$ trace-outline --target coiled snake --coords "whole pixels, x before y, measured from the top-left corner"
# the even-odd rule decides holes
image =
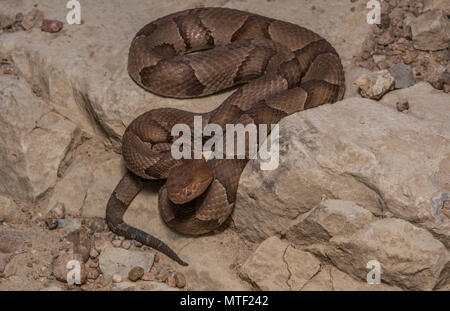
[[[129,172],[125,175],[114,190],[107,205],[106,220],[112,231],[127,238],[136,240],[164,253],[181,264],[186,265],[169,247],[157,238],[124,223],[123,216],[130,203],[143,187],[143,181],[150,179],[168,179],[159,192],[159,209],[162,217],[169,227],[184,234],[197,235],[211,231],[220,226],[232,212],[240,176],[248,160],[248,154],[244,159],[176,160],[171,156],[171,146],[177,137],[171,137],[171,129],[176,124],[186,124],[193,130],[194,115],[202,115],[203,125],[214,123],[223,127],[227,124],[276,124],[284,117],[293,113],[328,103],[334,103],[343,97],[345,89],[343,68],[339,57],[334,48],[324,39],[308,29],[289,23],[237,10],[224,8],[202,8],[182,11],[161,18],[146,25],[136,35],[129,50],[128,71],[133,80],[143,88],[160,95],[179,98],[189,98],[209,95],[236,85],[244,84],[214,110],[207,113],[200,114],[169,108],[154,109],[139,116],[127,128],[122,138],[122,154]]]

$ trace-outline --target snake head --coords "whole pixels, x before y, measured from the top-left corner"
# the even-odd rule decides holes
[[[214,176],[213,170],[207,165],[206,160],[202,158],[201,160],[183,160],[180,165],[174,167],[169,170],[168,176],[166,184],[168,196],[171,201],[176,204],[184,204],[193,200],[204,193],[213,180]]]

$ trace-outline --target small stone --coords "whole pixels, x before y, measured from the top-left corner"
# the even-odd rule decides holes
[[[186,283],[186,281],[184,275],[181,273],[177,272],[174,276],[176,280],[176,285],[178,288],[182,288],[185,287]]]
[[[58,226],[58,220],[56,219],[48,219],[46,220],[45,221],[45,222],[49,230],[53,230],[57,228]]]
[[[172,275],[168,277],[167,282],[167,283],[169,286],[174,288],[177,287],[177,282],[176,278]]]
[[[64,219],[65,217],[65,207],[63,203],[58,203],[47,213],[46,218],[49,219]]]
[[[94,258],[93,259],[98,257],[99,253],[95,248],[93,248],[91,249],[89,254],[90,258]]]
[[[131,246],[131,241],[127,240],[125,240],[124,242],[123,240],[121,247],[125,249],[129,249]]]
[[[118,283],[122,282],[122,278],[121,275],[117,274],[115,274],[114,276],[113,274],[112,280],[114,283]]]
[[[21,23],[24,19],[24,17],[23,13],[19,12],[21,13],[17,13],[15,17],[15,23]]]
[[[133,267],[135,268],[131,269],[128,275],[128,279],[131,281],[135,282],[141,278],[144,274],[144,269],[141,267]]]
[[[60,31],[63,27],[63,23],[59,21],[55,20],[50,20],[44,19],[42,22],[41,30],[45,32],[54,33],[56,33]]]
[[[111,242],[114,247],[120,247],[122,245],[122,241],[120,240],[114,240]]]
[[[162,267],[158,273],[157,275],[158,279],[162,281],[163,282],[164,282],[168,279],[169,275],[169,272],[167,268],[163,267]]]
[[[69,275],[69,270],[74,269],[78,264],[81,271],[80,277],[80,281],[82,285],[86,283],[87,277],[87,273],[86,268],[81,257],[82,256],[78,254],[64,253],[60,253],[58,257],[53,260],[52,264],[53,270],[53,274],[57,280],[63,282],[67,282],[67,278]],[[67,265],[72,262],[73,264],[68,267],[72,266],[72,268],[68,269]]]
[[[381,70],[383,71],[371,72],[363,75],[358,78],[354,83],[359,86],[361,91],[361,96],[372,99],[379,99],[385,94],[394,88],[395,83],[395,79],[391,75],[388,70]]]
[[[403,100],[396,103],[397,110],[400,112],[403,112],[409,110],[409,102],[407,100]]]
[[[141,278],[142,280],[147,281],[152,281],[156,280],[156,277],[154,273],[152,272],[146,272],[148,273],[144,273],[144,274]]]

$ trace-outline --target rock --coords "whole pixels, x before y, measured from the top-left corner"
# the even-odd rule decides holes
[[[241,237],[253,242],[260,242],[269,237],[285,232],[295,220],[321,202],[323,197],[352,201],[378,216],[389,215],[412,221],[429,230],[448,247],[450,246],[450,223],[446,215],[437,212],[433,199],[448,191],[449,166],[445,165],[450,157],[450,123],[448,119],[448,109],[449,95],[435,90],[428,83],[420,83],[411,88],[399,90],[388,94],[379,102],[358,98],[350,98],[332,105],[326,105],[286,117],[280,123],[280,150],[279,167],[275,170],[260,170],[260,160],[253,160],[248,163],[240,178],[233,218],[236,229]],[[410,107],[409,114],[399,114],[395,103],[403,99],[408,100]]]
[[[360,76],[355,82],[356,85],[358,85],[361,91],[361,96],[372,99],[379,99],[385,94],[394,88],[395,80],[387,70],[380,70],[382,71],[373,72]]]
[[[288,290],[290,289],[287,283],[289,275],[284,259],[285,251],[289,244],[276,237],[271,237],[261,243],[255,251],[245,263],[240,270],[240,274],[243,279],[247,280],[256,285],[259,290]]]
[[[416,290],[432,290],[439,279],[444,267],[450,259],[447,251],[444,245],[433,237],[430,233],[407,222],[399,219],[382,219],[371,223],[363,229],[349,236],[331,238],[331,246],[327,251],[327,255],[336,267],[363,280],[366,278],[368,271],[366,266],[369,261],[376,260],[381,263],[381,279],[385,282],[409,289]]]
[[[131,242],[130,240],[126,240],[122,242],[121,247],[125,249],[129,249],[131,246]]]
[[[19,207],[10,199],[6,197],[2,196],[0,196],[0,223],[3,222],[13,223],[18,222],[22,219],[22,216],[19,210]]]
[[[156,280],[156,277],[154,273],[152,272],[147,272],[146,274],[145,272],[141,278],[143,281],[152,281]]]
[[[157,274],[156,276],[160,281],[165,282],[169,277],[170,276],[170,272],[166,267],[160,266],[158,270],[157,269]]]
[[[91,249],[89,254],[90,258],[94,259],[98,257],[99,253],[95,248],[93,248]]]
[[[450,139],[450,124],[447,112],[450,96],[434,89],[431,85],[425,82],[421,82],[409,88],[394,91],[387,94],[379,102],[396,110],[396,102],[408,101],[410,116],[414,117],[419,120],[423,120],[430,123],[430,127],[436,132],[447,139]],[[441,184],[440,186],[444,190],[446,189]]]
[[[413,42],[415,48],[420,50],[431,51],[435,51],[445,49],[450,46],[450,21],[443,9],[434,9],[419,16],[411,22],[411,26]]]
[[[178,272],[177,274],[176,272],[174,276],[176,281],[176,286],[179,288],[184,288],[186,285],[186,280],[183,274]]]
[[[294,248],[287,243],[276,237],[271,237],[260,244],[253,254],[249,257],[240,270],[241,277],[253,284],[259,289],[264,290],[301,290],[310,279],[320,271],[320,261],[309,253]]]
[[[86,268],[83,262],[81,255],[77,254],[65,253],[60,253],[58,257],[54,259],[52,264],[53,270],[53,274],[57,280],[67,283],[68,272],[73,272],[79,264],[80,272],[79,277],[80,284],[74,283],[78,285],[85,284],[87,280],[87,273]],[[72,265],[72,269],[68,269],[67,267],[71,261],[75,261],[76,265]],[[75,272],[74,276],[77,277],[77,275]]]
[[[45,32],[54,33],[56,33],[60,31],[63,27],[63,23],[57,20],[52,20],[44,19],[42,22],[41,30]]]
[[[302,289],[304,291],[332,291],[330,290],[339,291],[398,291],[402,289],[382,283],[380,284],[369,284],[365,281],[360,281],[353,278],[341,271],[332,266],[324,266],[317,275],[312,278]]]
[[[6,254],[0,253],[0,276],[4,271],[6,266],[9,262],[10,260],[10,256]]]
[[[284,259],[286,263],[290,276],[287,282],[291,290],[297,291],[302,290],[307,283],[320,271],[321,267],[321,263],[316,257],[309,253],[301,250],[296,249],[292,246],[288,246],[285,253]]]
[[[114,247],[121,247],[122,243],[122,241],[117,239],[118,240],[114,240],[111,242]]]
[[[362,228],[369,223],[376,220],[372,213],[360,206],[352,202],[336,200],[327,200],[322,202],[303,217],[290,226],[286,233],[286,237],[288,241],[295,245],[306,245],[319,242],[328,242],[332,237],[340,235],[347,235],[353,233]]]
[[[128,274],[128,279],[133,282],[135,282],[140,279],[144,274],[144,268],[140,267],[135,267],[131,269]]]
[[[99,265],[100,269],[106,278],[112,278],[113,274],[118,274],[122,276],[122,278],[128,277],[128,274],[131,269],[138,266],[143,268],[144,272],[148,272],[151,268],[153,264],[154,257],[154,253],[131,251],[125,250],[121,248],[117,248],[109,247],[102,251],[99,257]]]
[[[57,203],[54,208],[49,211],[46,216],[45,223],[46,221],[47,227],[51,230],[56,229],[58,226],[58,220],[65,218],[65,207],[63,203]]]
[[[400,63],[392,66],[389,70],[390,74],[392,75],[395,80],[395,87],[396,89],[400,89],[407,88],[415,84],[415,78],[412,70],[411,67],[402,63]]]
[[[122,276],[118,274],[114,274],[112,278],[112,280],[114,283],[118,283],[122,282]]]
[[[400,101],[396,103],[397,110],[400,112],[408,111],[409,109],[409,105],[408,101],[402,100],[404,101]]]
[[[72,123],[54,112],[50,112],[44,102],[35,96],[24,81],[15,79],[8,76],[0,76],[0,100],[3,112],[0,118],[0,136],[4,138],[0,143],[0,172],[2,176],[0,183],[0,193],[5,193],[17,200],[33,201],[44,193],[56,183],[58,170],[60,166],[70,149],[71,143],[80,133],[78,128]]]

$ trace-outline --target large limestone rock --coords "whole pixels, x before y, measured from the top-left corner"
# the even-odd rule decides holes
[[[324,290],[329,291],[334,290],[338,291],[345,290],[361,290],[365,291],[380,290],[400,290],[399,287],[387,285],[383,282],[380,284],[368,284],[365,280],[362,281],[343,272],[334,267],[319,261],[315,256],[308,252],[295,248],[286,241],[281,240],[277,237],[270,237],[261,243],[252,255],[247,260],[240,270],[240,276],[258,289],[265,290],[277,290],[310,291]]]
[[[321,267],[320,261],[311,254],[294,248],[285,241],[281,240],[277,237],[271,237],[261,243],[255,251],[242,267],[240,271],[241,277],[247,280],[261,290],[301,290],[305,285],[314,275],[318,273]]]
[[[450,246],[450,226],[447,214],[442,212],[443,206],[435,206],[434,199],[449,191],[448,186],[450,148],[448,104],[450,95],[432,92],[423,84],[416,87],[397,91],[392,94],[409,94],[412,99],[410,114],[399,113],[394,107],[396,98],[392,97],[382,102],[386,105],[360,98],[351,98],[332,105],[326,105],[290,116],[280,121],[280,166],[273,171],[261,171],[259,160],[250,161],[241,177],[233,219],[239,233],[250,241],[259,242],[288,228],[292,221],[315,206],[325,197],[353,201],[378,216],[394,215],[428,229],[446,245]]]
[[[331,246],[327,251],[327,255],[339,269],[362,279],[367,277],[367,263],[372,260],[377,260],[381,265],[381,279],[388,283],[415,290],[432,290],[439,282],[443,271],[450,259],[449,253],[442,243],[435,239],[430,233],[407,222],[399,219],[383,219],[374,222],[352,235],[343,237],[335,237],[331,239]]]
[[[0,174],[2,178],[0,182],[0,193],[5,193],[18,200],[27,201],[33,201],[44,193],[56,183],[58,171],[70,149],[72,144],[80,134],[79,128],[74,124],[53,111],[39,98],[32,93],[31,89],[23,80],[8,76],[0,76],[0,105],[1,109],[0,120],[0,135],[2,139],[0,143]]]

